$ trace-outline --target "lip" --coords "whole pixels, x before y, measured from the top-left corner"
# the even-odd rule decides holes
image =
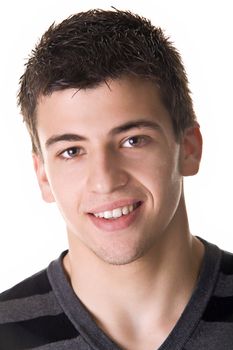
[[[143,205],[142,201],[139,206],[133,211],[127,215],[122,215],[121,217],[114,219],[107,219],[96,217],[92,214],[89,213],[87,214],[90,219],[95,226],[102,231],[106,231],[109,232],[121,230],[126,229],[132,224],[134,223],[140,214],[141,211],[143,206]]]
[[[106,211],[110,211],[114,209],[126,206],[133,205],[139,202],[141,202],[141,203],[143,202],[137,199],[125,199],[123,200],[119,200],[109,203],[104,204],[100,206],[92,208],[93,209],[88,210],[88,214],[98,213]]]

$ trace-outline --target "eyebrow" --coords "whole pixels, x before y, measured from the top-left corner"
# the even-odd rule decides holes
[[[74,142],[75,141],[83,141],[87,140],[86,138],[80,135],[71,133],[64,133],[66,134],[54,135],[49,138],[48,139],[45,144],[46,148],[50,147],[51,146],[56,143],[64,141]]]
[[[147,120],[141,119],[140,120],[129,122],[126,123],[112,129],[110,133],[111,135],[115,135],[120,133],[128,131],[135,128],[146,128],[154,130],[159,130],[160,128],[160,126],[155,122]]]
[[[127,131],[137,128],[146,128],[154,130],[159,130],[161,129],[159,125],[155,122],[147,120],[142,119],[140,120],[125,123],[112,129],[109,134],[112,136],[114,136]],[[87,138],[81,135],[76,134],[72,133],[64,133],[66,134],[54,135],[52,136],[47,140],[45,144],[47,148],[56,143],[64,141],[72,142],[79,141],[85,141],[88,139]]]

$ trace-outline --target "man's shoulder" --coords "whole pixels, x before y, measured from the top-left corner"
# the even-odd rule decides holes
[[[211,323],[217,322],[221,323],[222,322],[233,322],[233,254],[229,252],[222,250],[222,254],[218,273],[218,277],[214,286],[213,291],[209,300],[207,307],[203,316],[203,320]]]
[[[0,302],[4,302],[6,301],[22,299],[34,296],[35,295],[40,295],[45,294],[50,292],[52,288],[48,279],[47,273],[46,269],[44,269],[27,278],[9,289],[1,293],[0,294]]]
[[[231,305],[232,313],[233,315],[233,253],[223,250],[220,252],[222,253],[219,267],[218,276],[213,292],[213,296],[215,300],[219,300],[219,302],[227,304],[230,303]]]
[[[232,318],[233,316],[233,253],[222,250],[222,255],[220,264],[218,277],[213,293],[215,300],[215,301],[219,300],[219,306],[223,309],[228,312],[229,312],[231,308]],[[221,304],[224,304],[225,308],[222,308]]]
[[[218,350],[233,349],[233,269],[233,254],[223,250],[219,250],[220,254],[220,259],[216,261],[215,268],[212,272],[217,277],[213,279],[210,290],[206,289],[206,286],[209,282],[211,278],[211,274],[206,273],[204,282],[201,287],[201,297],[207,299],[207,303],[202,314],[198,324],[195,330],[186,344],[186,349],[220,349]],[[198,308],[197,303],[194,308]]]
[[[222,257],[220,267],[220,272],[226,275],[232,275],[232,279],[233,277],[233,253],[228,251],[222,250]]]
[[[4,292],[0,294],[0,339],[1,349],[6,350],[11,350],[31,348],[59,340],[71,335],[76,335],[76,331],[74,331],[57,300],[54,292],[48,278],[46,269],[41,271],[26,279]],[[65,328],[65,336],[63,333],[63,328]]]
[[[54,314],[61,312],[60,306],[57,302],[47,275],[47,270],[43,270],[35,274],[22,281],[16,285],[0,294],[0,324],[11,324],[15,322],[22,322],[49,314]]]

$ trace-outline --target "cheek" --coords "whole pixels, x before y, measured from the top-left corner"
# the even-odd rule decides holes
[[[162,181],[166,181],[171,180],[174,178],[176,178],[179,172],[179,153],[177,149],[177,151],[169,150],[165,149],[167,150],[163,150],[148,154],[148,156],[141,160],[140,164],[140,168],[148,170],[151,174],[154,174],[154,176]]]
[[[156,202],[158,206],[160,201],[166,201],[169,203],[172,199],[172,202],[178,198],[179,198],[182,186],[182,178],[179,171],[179,156],[178,152],[171,154],[160,154],[160,155],[148,158],[146,162],[144,161],[141,165],[141,169],[143,169],[143,172],[141,172],[141,182],[147,189],[150,193],[153,198],[154,204]]]
[[[61,212],[62,212],[63,216],[67,213],[76,213],[80,206],[82,201],[83,193],[82,189],[84,188],[82,179],[81,175],[78,171],[74,171],[68,170],[68,167],[58,167],[48,167],[48,180],[50,184],[50,187],[58,207]]]

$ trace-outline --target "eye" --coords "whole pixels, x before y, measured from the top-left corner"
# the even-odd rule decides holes
[[[65,159],[68,160],[74,158],[83,154],[84,154],[84,152],[82,148],[78,147],[71,147],[59,153],[59,155],[60,157]]]
[[[122,146],[123,147],[128,148],[141,147],[149,143],[150,139],[150,137],[149,136],[139,135],[138,136],[134,136],[130,137],[123,141]]]

